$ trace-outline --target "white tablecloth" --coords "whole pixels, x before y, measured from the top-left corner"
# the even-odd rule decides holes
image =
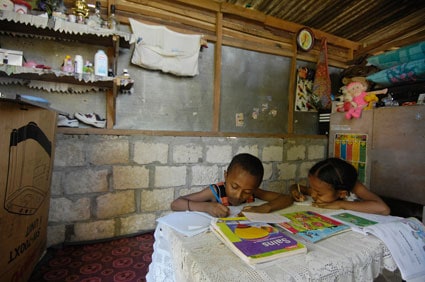
[[[164,281],[176,282],[185,281],[256,281],[340,281],[344,282],[355,281],[372,281],[385,269],[393,272],[397,267],[384,243],[372,235],[367,236],[353,231],[349,231],[326,239],[315,244],[304,242],[307,246],[308,253],[285,258],[254,268],[246,264],[235,255],[210,231],[191,237],[186,237],[163,224],[158,224],[155,233],[154,251],[151,264],[146,279],[151,282]],[[329,212],[329,210],[295,205],[282,211],[291,212],[308,209],[324,213]]]

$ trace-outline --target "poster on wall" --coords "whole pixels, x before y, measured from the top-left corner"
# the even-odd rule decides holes
[[[367,148],[367,144],[368,134],[355,134],[337,133],[335,134],[334,151],[334,157],[340,158],[345,160],[353,165],[357,169],[359,177],[359,181],[365,184],[366,182]]]
[[[295,111],[306,112],[317,111],[321,99],[313,94],[313,85],[315,73],[315,70],[305,67],[300,67],[297,71],[297,80],[295,94]]]

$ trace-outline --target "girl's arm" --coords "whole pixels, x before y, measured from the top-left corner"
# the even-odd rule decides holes
[[[192,211],[205,212],[215,217],[224,217],[228,216],[230,211],[229,208],[217,202],[216,201],[209,187],[207,187],[201,191],[193,193],[188,195],[182,196],[174,200],[171,204],[171,210],[176,211]]]
[[[281,194],[276,192],[263,190],[259,188],[257,188],[254,193],[254,197],[268,202],[258,206],[248,206],[243,209],[243,211],[255,212],[262,213],[267,213],[282,209],[292,205],[293,201],[292,197],[287,194]]]
[[[368,189],[361,183],[357,182],[352,191],[361,201],[351,201],[339,200],[332,203],[324,204],[320,204],[320,207],[325,208],[350,210],[368,213],[384,215],[390,215],[390,209],[384,201],[377,195],[372,192]]]

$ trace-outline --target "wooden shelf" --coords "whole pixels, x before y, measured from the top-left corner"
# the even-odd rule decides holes
[[[41,70],[22,67],[14,66],[6,66],[2,65],[4,66],[0,66],[0,77],[6,77],[25,80],[33,80],[60,83],[64,83],[78,85],[90,86],[97,87],[105,89],[112,89],[114,86],[114,79],[113,77],[102,79],[96,79],[96,77],[92,76],[93,78],[88,79],[88,74],[82,75],[81,79],[73,74],[69,74],[59,71]],[[12,68],[16,71],[14,73],[10,73],[5,70]]]
[[[31,37],[49,40],[68,41],[78,42],[95,46],[105,46],[113,50],[108,54],[112,59],[114,68],[116,68],[117,57],[119,53],[119,48],[129,48],[132,34],[125,32],[117,31],[101,28],[94,28],[84,24],[73,23],[57,18],[48,18],[40,16],[25,14],[19,14],[12,11],[6,11],[0,10],[0,34],[15,36]],[[46,70],[27,68],[19,66],[14,66],[4,65],[0,67],[0,77],[5,77],[30,81],[34,80],[38,81],[51,82],[96,87],[105,92],[107,129],[112,129],[115,123],[116,109],[116,99],[118,86],[114,77],[96,77],[92,75],[84,74],[80,77],[62,72],[58,70]]]
[[[73,23],[54,18],[46,19],[40,16],[23,14],[19,14],[9,11],[0,11],[0,31],[3,33],[12,33],[16,35],[51,37],[58,40],[79,42],[87,44],[106,46],[115,46],[115,41],[119,40],[119,46],[122,48],[129,48],[130,44],[131,34],[126,32],[117,31],[101,28],[93,28],[84,24]]]

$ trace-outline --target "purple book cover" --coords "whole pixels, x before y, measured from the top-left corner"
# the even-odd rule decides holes
[[[284,249],[297,248],[297,241],[279,231],[278,229],[266,223],[257,223],[240,221],[236,222],[227,222],[227,225],[235,236],[233,243],[239,250],[247,256],[253,256]]]

